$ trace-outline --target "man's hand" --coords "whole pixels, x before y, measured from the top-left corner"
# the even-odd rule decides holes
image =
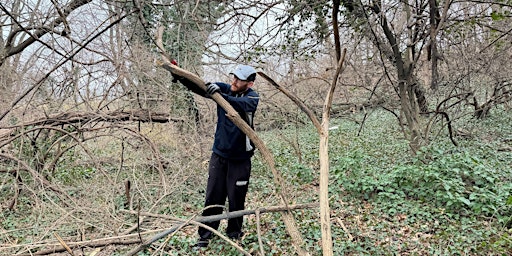
[[[177,83],[179,80],[183,79],[183,77],[176,75],[175,75],[171,73],[173,78],[172,81],[173,83]],[[171,62],[171,64],[178,66],[178,62],[174,59],[173,59],[169,62]]]
[[[221,93],[220,92],[220,88],[217,84],[213,83],[208,83],[206,84],[207,88],[206,91],[209,96],[210,94],[210,96],[217,92]]]

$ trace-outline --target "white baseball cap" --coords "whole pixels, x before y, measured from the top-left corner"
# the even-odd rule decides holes
[[[256,74],[256,70],[252,67],[247,65],[240,65],[236,67],[236,69],[232,72],[229,74],[234,74],[238,79],[246,81],[246,80],[250,80],[249,79],[252,74]],[[255,77],[254,75],[251,80],[252,81],[254,81]]]

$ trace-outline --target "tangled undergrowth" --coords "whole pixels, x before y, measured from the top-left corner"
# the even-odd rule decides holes
[[[446,136],[437,136],[415,156],[410,156],[407,143],[386,112],[379,110],[370,112],[359,135],[361,117],[332,120],[329,140],[331,169],[330,188],[331,221],[335,255],[512,255],[512,125],[509,111],[500,110],[484,120],[466,121],[453,126],[468,132],[455,137],[459,145],[455,147]],[[176,225],[174,220],[139,214],[148,212],[186,220],[200,213],[202,208],[211,137],[180,136],[178,130],[152,128],[146,132],[158,148],[165,172],[160,173],[154,157],[143,142],[120,136],[118,141],[91,140],[95,145],[94,155],[104,156],[99,163],[91,163],[81,150],[67,152],[66,162],[59,162],[53,173],[43,175],[63,193],[57,193],[37,180],[24,175],[15,210],[1,212],[0,217],[0,254],[8,255],[36,253],[51,249],[53,244],[61,248],[57,236],[69,244],[84,242],[80,245],[71,246],[75,255],[123,255],[138,245],[139,234],[145,239]],[[287,129],[260,131],[261,135],[274,155],[278,169],[283,175],[288,186],[290,204],[316,203],[318,191],[318,137],[311,126],[291,127]],[[264,213],[259,216],[249,215],[245,218],[245,236],[237,243],[253,256],[261,252],[260,239],[265,255],[293,255],[290,241],[279,213]],[[191,224],[156,242],[137,255],[240,255],[239,251],[222,239],[214,238],[207,250],[194,251],[190,248],[196,241],[196,227]],[[271,173],[257,154],[255,158],[246,209],[274,206],[278,200]],[[318,209],[304,209],[293,212],[309,251],[314,255],[321,255],[321,237]],[[2,172],[1,196],[6,203],[13,195],[15,176]],[[112,153],[124,149],[122,159],[116,159]],[[127,243],[108,243],[109,238],[117,238]],[[66,251],[49,255],[68,255]],[[126,195],[127,180],[131,193]],[[226,226],[222,221],[219,232]]]

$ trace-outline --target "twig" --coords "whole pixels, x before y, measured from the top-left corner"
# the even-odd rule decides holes
[[[303,103],[303,101],[297,96],[273,80],[273,79],[263,72],[258,72],[258,76],[259,75],[269,82],[273,86],[284,94],[298,106],[309,118],[319,133],[321,132],[321,125],[319,120],[311,109]]]
[[[222,234],[218,231],[202,223],[197,222],[193,221],[190,221],[191,224],[197,225],[210,231],[224,240],[234,247],[239,251],[245,255],[250,256],[252,255],[246,251],[240,246],[227,237]]]
[[[260,249],[261,256],[265,256],[265,252],[263,246],[261,235],[260,220],[260,212],[258,209],[255,211],[256,219],[257,229],[258,241]]]
[[[232,246],[245,255],[250,256],[252,255],[246,251],[241,247],[230,239],[222,234],[218,231],[202,223],[192,220],[187,220],[187,222],[181,224],[173,230],[174,232],[178,229],[186,225],[187,224],[192,224],[206,229],[210,231],[214,234],[218,236],[227,242]],[[160,235],[157,235],[138,247],[133,249],[126,254],[126,256],[131,256],[135,255],[139,252],[144,249],[148,246],[155,241],[156,241],[162,237],[155,239]],[[165,231],[160,234],[164,233],[168,233]]]
[[[349,237],[349,241],[352,241],[353,239],[353,237],[348,230],[344,224],[341,218],[337,217],[336,219],[344,231],[348,236]]]
[[[184,222],[175,230],[167,234],[167,238],[164,242],[159,248],[158,250],[159,250],[165,246],[173,235],[184,227],[188,225],[192,219],[196,217],[198,213],[197,213],[192,216],[185,222]],[[210,205],[203,209],[203,211],[210,208],[221,207],[223,208],[225,206],[217,205]],[[164,233],[159,233],[162,234],[168,232],[166,231],[162,232]],[[140,215],[140,212],[139,213]]]
[[[54,233],[54,235],[62,246],[66,249],[67,252],[73,256],[74,256],[74,254],[70,247],[66,244],[64,240],[56,233]]]
[[[127,235],[131,233],[132,232],[137,229],[138,225],[144,221],[146,216],[142,216],[142,218],[140,218],[139,222],[133,225],[129,228],[122,232],[121,235]],[[153,204],[149,210],[150,211],[156,207],[157,206],[158,206],[161,201],[169,195],[170,194],[164,194]],[[130,209],[131,211],[131,208]]]
[[[137,210],[137,233],[141,243],[145,243],[144,242],[140,233],[140,223],[141,225],[140,218],[140,198],[138,203]]]

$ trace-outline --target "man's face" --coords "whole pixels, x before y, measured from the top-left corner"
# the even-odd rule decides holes
[[[253,86],[254,82],[252,81],[246,81],[238,79],[238,77],[234,76],[231,84],[231,91],[238,93],[244,92],[248,89]]]

